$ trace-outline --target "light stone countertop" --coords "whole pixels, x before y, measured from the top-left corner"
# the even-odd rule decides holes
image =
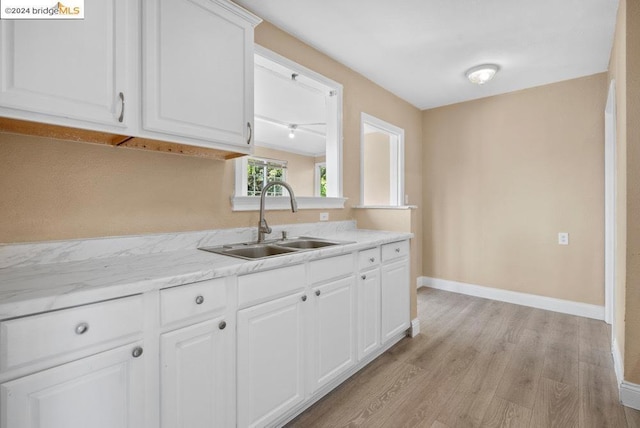
[[[338,222],[320,229],[305,228],[300,225],[293,226],[295,232],[311,230],[318,233],[309,235],[331,240],[354,241],[349,244],[297,252],[260,260],[246,260],[197,250],[198,245],[188,248],[170,248],[170,250],[145,253],[140,249],[137,254],[128,253],[115,255],[90,253],[95,256],[81,261],[79,256],[70,256],[69,243],[86,245],[86,241],[61,241],[55,262],[22,261],[11,266],[0,268],[0,319],[15,317],[115,298],[225,276],[238,275],[300,263],[314,259],[343,254],[383,244],[413,238],[413,234],[355,229],[355,222]],[[0,252],[0,264],[3,255],[14,255],[15,249],[5,245]],[[39,244],[28,244],[33,248],[19,248],[19,252],[36,251]],[[233,231],[232,236],[237,237],[239,229],[228,229]],[[221,244],[210,239],[209,243]],[[161,235],[152,235],[156,240]],[[119,238],[112,238],[112,243]],[[143,236],[141,240],[150,239]]]

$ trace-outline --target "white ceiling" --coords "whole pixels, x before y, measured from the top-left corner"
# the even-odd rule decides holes
[[[399,0],[234,0],[239,4],[312,46],[351,68],[421,109],[426,109],[607,71],[612,42],[618,0]],[[501,68],[494,80],[483,86],[473,85],[466,80],[464,72],[471,67],[483,63],[497,63]]]
[[[256,145],[279,150],[310,156],[324,155],[326,148],[326,119],[327,112],[326,99],[330,90],[312,82],[305,76],[298,76],[295,80],[291,78],[293,71],[256,54],[256,64],[254,73],[255,87],[254,93],[255,135]],[[294,139],[288,137],[290,125],[295,125]]]

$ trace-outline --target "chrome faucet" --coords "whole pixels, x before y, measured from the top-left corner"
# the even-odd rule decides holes
[[[290,198],[292,212],[297,212],[297,205],[294,194],[293,190],[289,184],[283,181],[273,181],[266,184],[263,188],[261,193],[260,202],[260,218],[258,228],[258,236],[257,243],[261,243],[264,242],[265,233],[266,234],[272,233],[272,229],[268,225],[265,218],[265,200],[266,194],[268,189],[276,185],[280,185],[284,187],[288,190]]]

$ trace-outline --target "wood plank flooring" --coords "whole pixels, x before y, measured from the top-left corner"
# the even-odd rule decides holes
[[[477,427],[640,428],[640,412],[623,406],[619,403],[609,343],[610,330],[604,322],[426,288],[418,290],[418,312],[422,333],[413,339],[404,339],[287,425],[291,428],[326,427],[393,427],[456,428]]]

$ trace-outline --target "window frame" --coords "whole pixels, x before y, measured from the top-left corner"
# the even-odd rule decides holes
[[[328,176],[327,193],[331,195],[326,197],[316,196],[296,196],[299,209],[344,209],[346,200],[343,194],[343,86],[336,82],[287,58],[259,45],[255,44],[254,49],[255,54],[262,56],[294,71],[299,74],[317,81],[335,91],[336,102],[331,107],[331,116],[336,118],[335,123],[328,121],[326,154],[328,163],[332,165],[331,170],[327,167],[327,174],[334,177],[330,182]],[[235,191],[231,198],[232,211],[250,211],[259,210],[260,200],[259,196],[246,196],[241,189],[246,189],[246,177],[243,183],[243,171],[246,171],[246,157],[235,159]],[[268,197],[266,203],[268,209],[290,209],[288,195],[281,197]],[[295,183],[290,183],[292,186],[295,193]]]

